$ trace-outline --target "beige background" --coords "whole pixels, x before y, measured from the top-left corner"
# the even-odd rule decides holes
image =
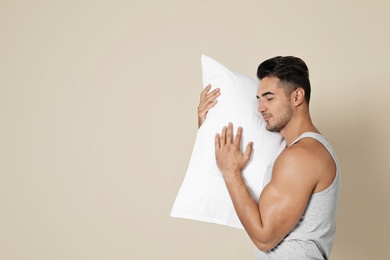
[[[240,72],[254,76],[259,62],[277,55],[294,55],[303,58],[310,68],[313,93],[311,109],[315,123],[332,143],[342,164],[343,185],[336,240],[331,260],[388,259],[388,241],[390,212],[389,167],[390,126],[389,115],[390,4],[386,1],[231,1],[227,0],[171,1],[108,1],[76,0],[46,1],[0,0],[0,259],[253,259],[255,249],[243,231],[213,224],[169,218],[170,209],[185,174],[197,128],[196,111],[201,85],[200,55],[204,53]]]

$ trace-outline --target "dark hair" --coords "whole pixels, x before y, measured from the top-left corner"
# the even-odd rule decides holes
[[[303,60],[299,58],[291,56],[279,56],[272,58],[265,61],[260,64],[257,71],[257,76],[260,80],[266,77],[276,77],[280,79],[280,82],[284,88],[287,94],[289,94],[293,91],[300,87],[304,89],[305,93],[305,99],[308,105],[310,100],[311,88],[309,78],[309,73],[308,68]]]

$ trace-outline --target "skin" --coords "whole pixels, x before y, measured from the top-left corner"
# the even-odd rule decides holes
[[[212,85],[208,84],[201,93],[200,98],[200,102],[198,108],[198,129],[202,125],[206,118],[208,112],[210,108],[214,107],[217,103],[216,97],[217,98],[220,94],[220,89],[218,88],[215,89],[209,93],[211,86]]]
[[[324,190],[333,182],[336,172],[336,166],[331,156],[321,143],[311,138],[305,138],[293,145],[288,147],[279,155],[274,164],[271,182],[264,187],[258,202],[252,198],[242,178],[241,173],[251,156],[252,148],[252,143],[248,143],[244,152],[240,151],[240,145],[243,129],[239,127],[235,136],[233,136],[233,125],[231,123],[223,128],[221,134],[216,134],[215,141],[216,158],[217,164],[223,176],[228,190],[238,216],[249,236],[256,246],[262,251],[269,251],[281,242],[286,235],[291,231],[298,222],[304,211],[312,194]],[[289,145],[304,132],[319,132],[312,122],[310,117],[308,105],[304,99],[305,91],[300,87],[288,95],[281,86],[278,78],[272,77],[265,77],[260,82],[257,94],[259,101],[259,110],[267,124],[267,129],[280,132]],[[209,95],[210,99],[204,98],[203,107],[211,107],[215,105]]]

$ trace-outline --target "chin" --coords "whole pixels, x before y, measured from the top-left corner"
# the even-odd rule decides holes
[[[266,129],[271,132],[279,132],[279,129],[275,127],[270,126],[266,126]]]

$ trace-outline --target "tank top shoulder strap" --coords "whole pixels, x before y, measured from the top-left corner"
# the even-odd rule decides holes
[[[326,148],[333,158],[336,164],[336,167],[339,168],[338,165],[338,160],[335,152],[326,138],[322,135],[318,133],[312,132],[306,132],[302,134],[295,140],[288,146],[290,146],[300,141],[301,139],[306,138],[312,138],[318,141]]]
[[[322,143],[323,143],[324,140],[327,144],[327,141],[323,135],[313,132],[306,132],[302,134],[289,145],[290,146],[298,142],[302,139],[307,137],[315,139]]]

